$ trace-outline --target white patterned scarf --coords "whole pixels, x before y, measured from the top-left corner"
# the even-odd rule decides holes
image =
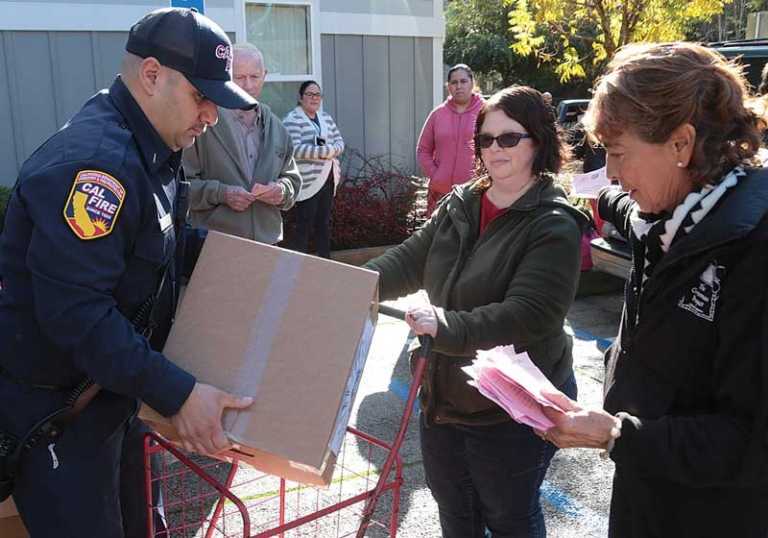
[[[737,184],[739,177],[746,175],[742,167],[736,167],[727,174],[723,181],[716,185],[706,185],[699,190],[689,193],[682,203],[678,205],[670,215],[661,218],[644,215],[635,207],[630,217],[631,226],[636,237],[644,243],[644,264],[641,282],[641,289],[652,274],[658,262],[669,249],[674,242],[689,234],[694,227],[703,219],[729,189]]]

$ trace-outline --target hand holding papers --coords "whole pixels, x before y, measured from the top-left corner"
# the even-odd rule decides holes
[[[472,378],[468,382],[475,387],[485,396],[501,407],[517,422],[528,425],[537,430],[546,431],[555,425],[545,413],[543,408],[550,408],[563,413],[570,411],[569,398],[556,389],[552,384],[531,361],[527,353],[515,353],[514,346],[498,346],[490,350],[481,350],[477,352],[477,358],[471,365],[462,369]]]
[[[560,448],[573,447],[606,448],[612,440],[618,438],[622,421],[602,410],[584,409],[556,388],[551,383],[531,361],[526,353],[516,353],[513,346],[501,346],[485,351],[477,351],[477,360],[463,369],[471,378],[468,382],[477,388],[482,394],[502,407],[515,421],[532,427],[540,435]]]

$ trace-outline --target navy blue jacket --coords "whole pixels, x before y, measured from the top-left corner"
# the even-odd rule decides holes
[[[178,412],[194,386],[195,378],[170,362],[137,332],[130,321],[143,301],[155,294],[166,267],[175,254],[174,203],[180,165],[180,152],[172,152],[160,137],[119,77],[112,86],[91,98],[75,116],[24,163],[9,205],[0,246],[0,274],[3,280],[0,303],[0,366],[13,378],[36,384],[73,386],[88,376],[108,391],[132,399],[139,398],[168,417]],[[173,307],[166,303],[160,323],[169,326]]]
[[[610,535],[618,538],[715,537],[765,538],[768,528],[768,287],[768,170],[753,169],[726,193],[709,214],[663,256],[640,292],[643,246],[631,230],[629,218],[635,203],[624,193],[604,190],[599,199],[599,214],[631,239],[636,264],[628,281],[620,335],[608,354],[605,409],[612,413],[627,411],[637,419],[625,419],[611,456],[616,464],[611,512]]]

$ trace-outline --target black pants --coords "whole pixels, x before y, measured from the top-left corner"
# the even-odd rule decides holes
[[[143,437],[146,427],[140,420],[128,418],[136,404],[123,397],[103,391],[67,428],[55,444],[35,446],[24,454],[16,481],[13,497],[22,518],[32,538],[78,538],[88,536],[108,538],[145,538],[147,534],[146,498],[144,486]],[[162,515],[155,518],[155,528],[165,529]],[[124,416],[116,424],[115,417]]]
[[[296,230],[294,242],[291,248],[300,252],[308,253],[308,248],[310,236],[314,230],[314,243],[319,257],[330,258],[330,243],[331,213],[333,198],[334,182],[333,173],[331,172],[320,191],[310,198],[296,203]]]
[[[486,527],[494,538],[542,538],[547,535],[539,499],[539,490],[551,460],[557,450],[555,446],[542,440],[528,427],[512,421],[490,426],[434,425],[426,426],[422,417],[421,424],[421,447],[427,483],[438,505],[440,521],[444,538],[484,538]],[[559,389],[572,398],[576,397],[576,383],[573,376]]]

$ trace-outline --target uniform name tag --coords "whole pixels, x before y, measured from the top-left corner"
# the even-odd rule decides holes
[[[116,222],[126,194],[125,189],[119,181],[105,172],[93,170],[83,170],[78,173],[71,189],[64,208],[64,217],[68,225],[78,238],[85,240],[97,239],[109,235],[112,231]]]

